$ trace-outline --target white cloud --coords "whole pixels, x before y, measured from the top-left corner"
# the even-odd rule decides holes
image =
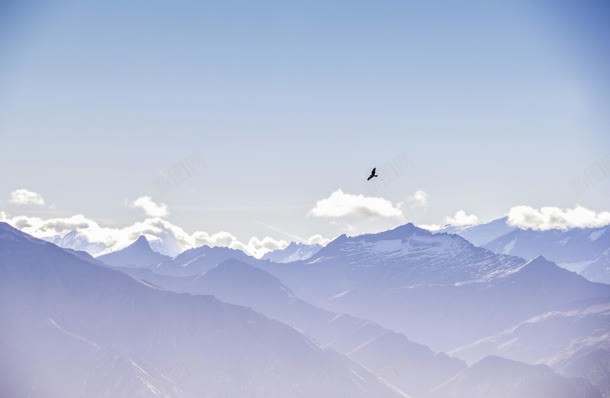
[[[11,191],[10,203],[21,205],[29,205],[44,206],[45,202],[43,197],[39,194],[35,192],[30,191],[26,189],[18,189],[12,192]]]
[[[144,211],[147,216],[152,217],[165,217],[169,214],[167,205],[163,204],[158,204],[152,200],[151,196],[141,196],[131,203],[131,207],[140,208]]]
[[[404,218],[402,211],[399,204],[395,205],[391,202],[383,198],[375,197],[369,197],[362,195],[357,195],[345,193],[340,189],[331,194],[328,198],[318,200],[314,208],[310,210],[309,214],[315,217],[328,218],[335,219],[356,216],[371,218],[398,219]]]
[[[250,251],[256,253],[261,255],[267,252],[275,250],[284,248],[289,245],[287,241],[281,240],[276,240],[270,237],[265,237],[261,239],[256,237],[252,237],[248,242],[246,252]]]
[[[270,251],[286,247],[289,243],[284,240],[279,240],[269,237],[260,238],[256,237],[251,237],[247,243],[240,242],[236,237],[229,233],[224,231],[212,234],[208,234],[207,232],[197,231],[192,235],[193,237],[195,246],[207,245],[212,247],[217,246],[227,247],[241,250],[256,257],[260,257],[267,252]]]
[[[88,251],[92,255],[96,256],[124,248],[130,244],[141,235],[146,235],[154,249],[168,255],[175,255],[187,249],[204,245],[228,247],[241,250],[252,256],[259,258],[269,251],[286,247],[288,242],[268,237],[252,237],[246,242],[241,242],[234,236],[227,232],[208,233],[203,231],[197,231],[192,234],[166,220],[159,218],[148,218],[128,226],[116,228],[100,226],[97,222],[82,215],[75,215],[70,217],[45,219],[25,216],[8,217],[5,212],[0,212],[0,219],[27,233],[39,238],[54,241],[62,239],[65,247]],[[70,233],[69,238],[65,236]]]
[[[447,224],[455,226],[465,226],[477,224],[479,221],[479,217],[473,214],[468,214],[463,210],[458,210],[454,216],[449,216],[445,219]]]
[[[546,230],[553,229],[584,228],[600,227],[610,225],[610,212],[598,212],[579,206],[572,209],[563,209],[556,207],[543,207],[538,209],[528,206],[516,206],[511,208],[508,214],[508,220],[509,224],[524,229]]]
[[[426,207],[428,203],[428,197],[426,192],[422,190],[418,190],[409,196],[407,200],[410,206],[413,207]]]
[[[418,227],[424,229],[434,232],[435,231],[437,231],[443,228],[443,226],[436,224],[419,224]]]
[[[316,244],[324,246],[330,242],[331,240],[327,238],[325,238],[321,235],[317,234],[312,236],[305,242],[310,245]]]

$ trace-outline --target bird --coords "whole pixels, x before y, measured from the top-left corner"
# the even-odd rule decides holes
[[[367,179],[367,181],[368,181],[375,177],[379,177],[378,176],[376,173],[376,168],[373,168],[370,175]]]

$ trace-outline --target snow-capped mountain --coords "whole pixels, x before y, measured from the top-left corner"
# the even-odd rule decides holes
[[[579,273],[588,279],[597,282],[610,283],[610,262],[609,258],[610,248],[610,226],[595,228],[577,228],[545,230],[520,229],[509,224],[506,217],[483,224],[462,227],[448,226],[438,231],[447,233],[456,234],[466,239],[475,245],[484,247],[496,253],[518,256],[527,259],[534,258],[541,255],[555,262],[560,266]]]
[[[145,236],[141,236],[130,245],[123,249],[97,257],[97,259],[108,265],[126,267],[150,267],[172,259],[168,256],[158,253],[152,249],[149,242]]]
[[[598,228],[575,228],[564,230],[555,229],[542,231],[527,229],[517,229],[486,244],[484,247],[497,253],[514,255],[528,259],[541,255],[555,262],[566,269],[581,273],[585,271],[589,265],[602,261],[601,257],[610,249],[610,226]],[[599,281],[610,276],[603,273],[595,280]]]
[[[594,262],[587,264],[581,272],[583,276],[590,280],[610,284],[610,248],[602,253]]]
[[[132,275],[142,280],[167,289],[195,294],[211,294],[228,303],[247,306],[264,315],[290,325],[312,337],[323,346],[331,348],[347,356],[408,394],[415,397],[426,396],[430,390],[454,375],[465,367],[465,363],[440,353],[435,353],[425,346],[411,342],[403,335],[387,330],[372,322],[347,315],[334,313],[314,306],[300,299],[276,278],[259,268],[234,260],[228,260],[198,276],[178,278],[155,274],[146,270],[124,270]]]
[[[442,351],[448,350],[501,331],[517,323],[544,312],[572,307],[577,301],[600,298],[610,302],[610,286],[590,282],[576,274],[563,269],[541,257],[530,261],[512,272],[486,280],[446,285],[391,288],[373,291],[365,289],[353,290],[337,297],[329,305],[330,309],[345,311],[380,323],[385,326],[403,332],[415,340]]]
[[[483,246],[492,241],[504,235],[517,229],[517,227],[509,225],[507,216],[489,222],[475,225],[463,226],[455,226],[449,225],[438,231],[440,233],[445,233],[456,234],[464,238],[476,246]]]
[[[546,364],[565,376],[586,378],[606,396],[610,395],[610,360],[610,302],[569,310],[548,312],[532,318],[500,333],[483,339],[454,351],[455,355],[472,362],[489,355],[495,355],[532,364]]]
[[[446,383],[438,388],[432,396],[434,398],[514,398],[519,397],[552,398],[602,398],[601,393],[585,381],[565,378],[555,373],[545,365],[530,365],[493,356],[489,356],[462,372]]]
[[[390,231],[354,237],[339,237],[306,261],[286,264],[268,264],[265,269],[269,270],[300,297],[316,305],[338,312],[345,312],[377,322],[386,327],[403,333],[413,340],[441,351],[455,348],[503,330],[540,313],[560,308],[574,301],[600,297],[610,297],[610,286],[592,283],[574,273],[564,270],[541,257],[529,262],[517,257],[496,254],[485,249],[474,246],[459,236],[447,234],[434,234],[408,224]]]
[[[368,234],[351,237],[343,235],[331,242],[308,260],[287,265],[269,265],[265,268],[274,273],[300,296],[311,302],[325,304],[331,300],[356,289],[387,288],[406,288],[424,285],[439,285],[460,283],[486,279],[512,272],[526,262],[522,258],[510,256],[498,255],[488,250],[476,247],[464,239],[456,235],[440,233],[436,234],[416,227],[410,223],[388,231],[376,234]]]
[[[286,248],[274,250],[265,254],[262,258],[264,260],[268,260],[277,263],[285,263],[302,260],[307,260],[320,250],[323,246],[316,244],[309,245],[307,244],[291,242]]]
[[[259,397],[311,396],[322,397],[396,397],[396,393],[359,365],[329,349],[323,349],[299,332],[276,321],[272,321],[246,308],[223,303],[210,296],[180,294],[151,287],[116,270],[89,262],[50,243],[34,238],[0,222],[0,342],[2,353],[0,369],[4,370],[0,387],[3,396],[120,397],[158,396],[173,397],[232,397],[236,396]]]
[[[58,235],[46,238],[43,239],[63,248],[79,251],[83,251],[95,256],[107,249],[107,248],[103,243],[89,241],[85,236],[79,234],[78,231],[73,230],[63,235],[64,236]]]

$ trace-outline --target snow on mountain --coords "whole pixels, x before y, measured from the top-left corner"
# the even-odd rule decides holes
[[[89,262],[50,243],[34,238],[0,222],[0,344],[2,351],[0,367],[4,372],[0,384],[1,396],[123,397],[154,396],[177,397],[284,397],[289,396],[344,397],[396,397],[396,393],[359,365],[329,349],[323,349],[299,332],[276,321],[272,321],[246,308],[223,303],[210,296],[180,294],[151,287],[116,270]],[[179,383],[179,391],[173,387]]]
[[[342,235],[330,243],[306,261],[287,265],[269,265],[265,268],[275,274],[301,297],[312,302],[325,304],[334,298],[358,289],[387,288],[406,288],[424,285],[439,285],[460,283],[485,279],[511,272],[526,262],[522,259],[510,256],[500,256],[490,251],[476,247],[461,237],[445,233],[435,234],[409,223],[386,232],[349,237]]]
[[[454,354],[471,362],[477,361],[488,355],[495,355],[532,364],[546,364],[563,375],[572,377],[576,376],[586,378],[606,395],[610,396],[610,321],[610,303],[606,303],[587,305],[581,308],[569,310],[548,312],[532,318],[500,333],[483,339],[454,351]],[[597,377],[604,374],[607,377]]]
[[[506,217],[488,223],[464,227],[448,226],[438,231],[459,235],[477,246],[481,246],[497,253],[518,256],[526,259],[530,259],[541,255],[555,262],[562,267],[579,273],[591,281],[610,283],[610,226],[595,228],[573,228],[565,230],[556,229],[540,231],[528,229],[522,229],[509,225]]]
[[[544,365],[530,365],[493,356],[489,356],[459,374],[436,390],[431,398],[511,398],[524,397],[547,398],[602,398],[601,394],[587,382],[579,379],[570,379],[560,376]]]
[[[594,281],[610,284],[610,248],[604,252],[594,261],[587,264],[582,271],[581,274],[588,279]]]
[[[146,270],[124,270],[130,274],[142,280],[167,289],[195,294],[211,294],[226,302],[247,306],[264,315],[290,325],[312,337],[323,346],[335,349],[408,394],[415,397],[421,397],[429,393],[431,389],[455,374],[466,366],[463,362],[439,353],[435,353],[425,346],[411,342],[403,335],[387,330],[372,322],[356,318],[346,314],[339,314],[318,308],[300,299],[277,279],[263,270],[236,260],[228,260],[198,276],[176,278],[155,274]]]
[[[145,236],[141,236],[130,245],[123,249],[97,257],[97,259],[108,265],[126,267],[150,267],[172,259],[171,258],[156,252],[151,247],[149,242]]]
[[[517,229],[517,227],[509,225],[507,216],[490,222],[475,225],[463,226],[455,226],[449,225],[435,232],[444,233],[456,234],[464,238],[476,246],[483,246],[496,239],[504,235]]]
[[[495,240],[484,246],[490,250],[500,253],[519,256],[528,259],[541,255],[553,261],[566,264],[597,259],[602,253],[610,248],[610,226],[598,228],[575,228],[564,230],[555,229],[542,231],[529,229],[518,229]]]
[[[441,351],[455,348],[500,331],[540,313],[559,308],[571,302],[598,297],[610,297],[610,286],[592,283],[574,273],[562,269],[541,257],[529,262],[517,257],[496,254],[488,250],[474,246],[459,236],[447,234],[434,234],[408,224],[390,231],[354,237],[341,236],[306,261],[286,264],[266,264],[265,269],[274,274],[298,296],[318,306],[338,312],[344,312],[377,322],[385,327],[401,332],[413,339]]]
[[[106,250],[107,248],[104,244],[97,242],[91,242],[84,236],[79,234],[78,231],[72,230],[63,236],[59,235],[46,238],[43,239],[63,248],[86,252],[94,256]]]
[[[486,244],[484,247],[497,253],[513,255],[529,259],[541,255],[555,262],[559,265],[569,270],[581,273],[596,281],[602,282],[610,280],[610,273],[606,269],[608,257],[607,253],[610,248],[610,225],[599,228],[575,228],[564,230],[559,229],[540,231],[528,229],[517,229]],[[592,265],[588,272],[585,270]]]
[[[285,263],[302,260],[307,260],[320,250],[323,246],[317,244],[307,245],[307,244],[291,242],[286,248],[275,250],[267,253],[261,258],[264,260],[268,260],[277,263]]]

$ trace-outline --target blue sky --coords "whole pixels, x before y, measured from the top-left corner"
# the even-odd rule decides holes
[[[452,1],[420,2],[390,1],[227,2],[105,1],[3,2],[0,8],[0,209],[12,216],[65,217],[81,213],[107,226],[125,226],[140,220],[143,214],[129,204],[143,195],[167,206],[171,222],[189,231],[228,231],[242,240],[266,236],[288,239],[289,234],[306,237],[319,233],[328,238],[344,232],[358,233],[408,220],[421,224],[442,224],[459,209],[485,220],[500,217],[515,205],[573,207],[579,204],[595,211],[609,210],[610,177],[578,196],[569,182],[610,152],[610,7],[606,1],[581,1]],[[334,192],[369,195],[362,183],[370,167],[386,163],[405,152],[414,164],[405,172],[374,193],[402,209],[403,219],[370,220],[315,217],[309,211]],[[196,152],[205,160],[205,167],[162,196],[154,186],[159,174]],[[20,206],[10,201],[10,193],[22,187],[44,196],[45,206]],[[410,198],[418,190],[426,192],[426,203],[413,207]]]

